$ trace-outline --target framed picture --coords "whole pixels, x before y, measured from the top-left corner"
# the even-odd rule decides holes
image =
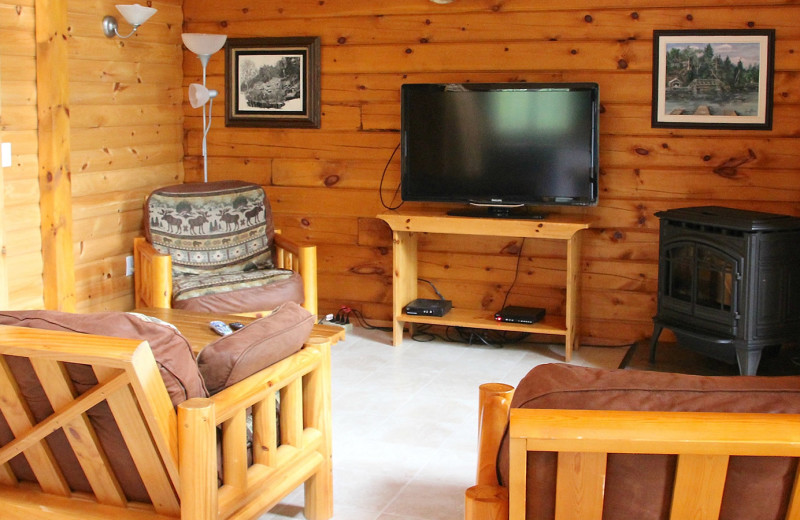
[[[652,127],[661,127],[771,130],[772,116],[775,30],[694,30],[654,31]]]
[[[287,127],[320,128],[320,37],[272,37],[268,38],[235,38],[227,40],[225,50],[226,72],[226,101],[225,126]]]

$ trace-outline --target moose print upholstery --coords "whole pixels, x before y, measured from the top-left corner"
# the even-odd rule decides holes
[[[307,296],[302,276],[289,268],[275,267],[274,252],[275,233],[269,201],[260,185],[238,181],[220,181],[207,183],[189,183],[163,187],[151,193],[145,204],[145,239],[158,254],[171,256],[171,307],[206,312],[257,312],[270,310],[288,301],[303,304]],[[137,305],[154,306],[140,300],[137,294]]]

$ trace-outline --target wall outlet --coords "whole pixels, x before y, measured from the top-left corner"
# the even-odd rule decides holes
[[[132,276],[134,273],[134,260],[133,256],[127,256],[126,259],[126,276]]]
[[[0,164],[4,167],[12,167],[11,143],[9,142],[0,143]]]

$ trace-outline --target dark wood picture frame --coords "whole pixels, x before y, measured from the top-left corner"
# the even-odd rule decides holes
[[[775,37],[775,29],[755,29],[751,30],[676,30],[654,31],[653,52],[652,127],[771,130],[772,126]]]
[[[235,38],[227,40],[225,48],[225,77],[226,99],[225,126],[319,128],[321,120],[320,85],[320,37],[266,37],[262,38]]]

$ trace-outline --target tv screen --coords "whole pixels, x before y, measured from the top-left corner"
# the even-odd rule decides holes
[[[596,205],[598,196],[599,88],[595,83],[553,83],[467,84],[404,84],[401,89],[401,195],[405,201],[448,202],[501,208],[546,205]]]

